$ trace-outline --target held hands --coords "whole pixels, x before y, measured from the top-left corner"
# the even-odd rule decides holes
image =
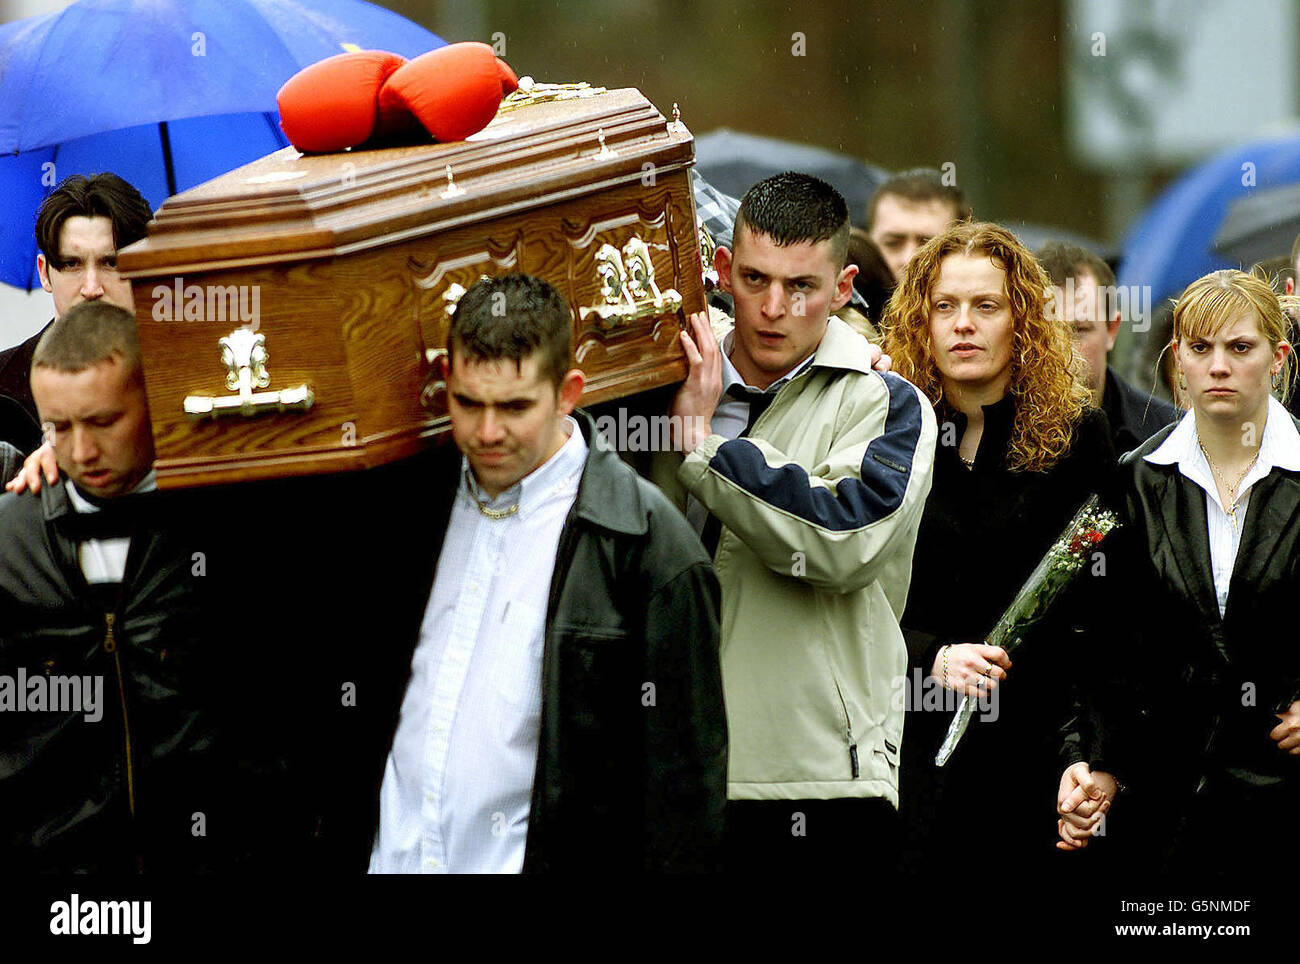
[[[26,459],[18,474],[5,484],[5,490],[20,493],[28,489],[34,494],[40,492],[42,480],[42,471],[49,484],[54,484],[58,480],[59,474],[53,446],[49,442],[45,442]]]
[[[1056,845],[1058,849],[1070,851],[1085,848],[1090,838],[1095,834],[1118,791],[1118,784],[1114,777],[1103,771],[1091,772],[1087,762],[1080,762],[1071,766],[1063,773],[1058,791],[1058,833],[1061,838]]]
[[[945,687],[974,699],[978,699],[982,692],[990,692],[997,687],[999,681],[1007,678],[1012,663],[1006,651],[1000,647],[981,644],[952,644],[941,648],[931,669],[931,675],[938,679]]]
[[[1275,714],[1282,722],[1269,733],[1269,737],[1276,742],[1280,750],[1292,756],[1300,757],[1300,700],[1292,703],[1288,710],[1283,714]]]

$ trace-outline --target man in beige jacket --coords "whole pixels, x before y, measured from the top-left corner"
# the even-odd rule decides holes
[[[735,299],[735,326],[719,343],[707,321],[697,315],[683,341],[691,372],[673,402],[671,413],[682,418],[684,457],[656,479],[682,504],[711,552],[722,589],[722,663],[730,742],[726,860],[729,871],[806,870],[861,858],[888,863],[894,857],[902,703],[894,692],[905,676],[906,656],[898,621],[905,605],[917,527],[930,485],[936,428],[932,407],[915,387],[897,376],[871,370],[878,350],[830,313],[848,301],[856,267],[845,264],[849,226],[845,201],[831,186],[807,175],[779,174],[747,191],[737,218],[734,249],[718,248],[714,262],[723,286]]]

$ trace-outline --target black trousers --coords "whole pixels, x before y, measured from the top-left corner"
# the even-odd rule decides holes
[[[761,874],[853,869],[869,872],[873,878],[879,872],[882,882],[893,878],[898,864],[899,819],[896,809],[883,798],[843,798],[827,800],[727,801],[725,816],[724,873]]]

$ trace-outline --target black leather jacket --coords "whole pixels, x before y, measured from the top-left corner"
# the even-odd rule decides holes
[[[546,617],[541,728],[523,871],[716,871],[726,793],[727,743],[719,658],[719,588],[709,560],[689,524],[658,489],[635,474],[615,453],[594,442],[595,423],[582,411],[574,413],[590,449],[579,492],[562,531]],[[398,655],[401,685],[389,693],[387,755],[459,476],[460,455],[449,445],[418,474],[423,530],[407,540],[422,550],[408,567],[417,577],[410,585]],[[375,817],[384,758],[377,756],[372,770]]]
[[[120,593],[104,593],[86,585],[68,528],[77,521],[63,483],[44,487],[39,496],[7,494],[0,498],[0,673],[15,686],[20,671],[27,678],[87,677],[102,680],[93,723],[79,710],[37,709],[18,692],[23,705],[0,713],[0,864],[32,871],[116,872],[146,870],[190,870],[216,866],[234,836],[225,822],[220,769],[211,767],[215,734],[204,708],[217,678],[204,669],[204,612],[194,558],[176,539],[160,496],[139,496],[138,521]]]
[[[1091,725],[1085,727],[1086,755],[1096,767],[1111,769],[1131,786],[1158,794],[1167,806],[1204,790],[1210,782],[1267,785],[1279,779],[1295,782],[1300,769],[1267,738],[1278,713],[1300,698],[1300,651],[1295,644],[1295,603],[1300,591],[1300,474],[1278,468],[1252,487],[1225,613],[1220,617],[1211,574],[1204,490],[1183,476],[1176,465],[1157,465],[1144,460],[1177,426],[1168,426],[1121,460],[1119,477],[1109,501],[1118,508],[1123,526],[1107,539],[1105,578],[1092,580],[1100,591],[1092,608],[1103,626],[1104,651],[1088,670],[1094,678]]]

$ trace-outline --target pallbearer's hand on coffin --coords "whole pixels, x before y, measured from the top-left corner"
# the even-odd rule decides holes
[[[690,314],[689,319],[691,332],[682,331],[679,337],[688,361],[689,373],[670,406],[670,415],[679,418],[682,426],[682,452],[689,453],[712,432],[710,421],[720,399],[722,388],[721,349],[713,332],[708,311]]]

